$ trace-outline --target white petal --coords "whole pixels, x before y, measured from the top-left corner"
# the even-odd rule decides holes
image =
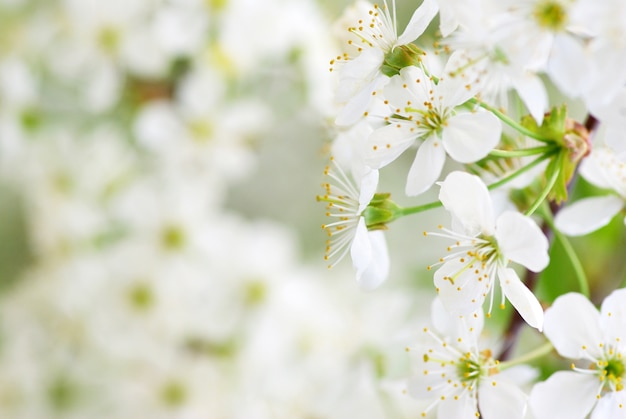
[[[459,396],[458,401],[452,397],[447,397],[446,400],[440,402],[437,411],[437,418],[473,419],[477,419],[478,407],[476,398],[471,397],[471,393],[466,391]]]
[[[444,166],[446,154],[438,138],[433,135],[426,140],[419,148],[408,175],[405,191],[408,196],[413,196],[421,194],[431,187],[439,177]]]
[[[336,124],[340,126],[349,126],[355,123],[364,116],[364,113],[367,109],[372,99],[372,94],[379,86],[382,82],[380,76],[372,81],[348,100],[339,113],[335,121]]]
[[[440,372],[437,370],[431,373],[422,373],[409,379],[407,386],[407,390],[411,396],[419,400],[429,400],[436,399],[445,394],[449,394],[450,387],[442,377]],[[433,363],[426,364],[421,362],[421,360],[418,362],[422,368],[418,371],[428,371],[433,367]]]
[[[350,251],[354,269],[356,270],[356,277],[358,282],[370,263],[372,258],[372,247],[369,238],[367,229],[364,218],[360,217],[357,225],[355,234],[352,242]]]
[[[375,130],[368,138],[366,142],[364,156],[365,154],[365,163],[373,169],[378,169],[392,162],[402,154],[414,142],[416,135],[411,131],[412,125],[399,123],[384,126]]]
[[[591,415],[591,419],[605,419],[609,418],[614,419],[626,419],[626,395],[623,390],[618,392],[610,392],[602,397],[598,402]]]
[[[498,376],[518,386],[526,386],[536,382],[541,372],[536,368],[526,364],[521,364],[506,369],[500,372]]]
[[[341,70],[337,87],[336,96],[336,100],[341,103],[349,100],[371,83],[377,76],[384,59],[384,53],[379,48],[367,48],[356,58],[347,62]]]
[[[363,157],[364,147],[364,143],[374,129],[367,120],[363,119],[346,130],[342,130],[333,141],[331,149],[331,154],[338,165],[343,168],[349,168],[354,178],[357,182],[369,173],[371,169],[365,165]]]
[[[397,40],[396,45],[405,45],[412,42],[422,35],[438,11],[437,3],[433,0],[424,0],[420,6],[415,11],[403,33]]]
[[[368,235],[371,247],[371,258],[369,264],[359,277],[357,274],[357,281],[361,287],[366,290],[371,290],[376,288],[382,284],[388,277],[390,267],[388,251],[384,234],[380,229],[376,231],[370,231]]]
[[[499,280],[504,294],[525,321],[532,327],[537,328],[540,332],[543,327],[544,317],[544,313],[540,303],[534,295],[519,278],[516,272],[510,268],[500,268],[498,271]]]
[[[477,311],[482,305],[491,284],[491,279],[477,279],[484,273],[482,270],[476,275],[472,269],[466,269],[467,261],[461,263],[459,258],[455,258],[443,264],[434,274],[434,283],[441,301],[446,309],[452,313],[468,316]],[[451,277],[454,278],[454,283],[448,279],[443,279]]]
[[[376,192],[378,186],[379,178],[379,170],[369,170],[362,178],[360,184],[359,207],[358,212],[359,214],[367,207],[374,196]]]
[[[549,257],[548,252],[549,244],[547,239],[541,230],[532,219],[514,211],[507,211],[500,215],[496,222],[496,229],[495,236],[499,247],[504,256],[512,261],[522,265],[534,272],[538,272],[544,269],[549,263]]]
[[[590,301],[582,295],[577,293],[568,293],[556,299],[552,306],[545,311],[544,334],[552,343],[559,354],[564,357],[574,359],[582,359],[586,353],[596,357],[601,355],[598,345],[603,342],[600,330],[600,314]]]
[[[481,307],[474,314],[462,315],[454,314],[446,310],[440,298],[435,298],[431,306],[431,319],[434,327],[441,335],[446,336],[455,341],[460,342],[459,347],[463,347],[466,350],[477,350],[478,339],[483,330],[484,322],[484,315]]]
[[[611,220],[624,206],[624,202],[620,197],[612,195],[605,196],[586,198],[576,202],[562,209],[557,215],[555,219],[555,224],[558,229],[567,235],[576,236],[584,235],[594,231],[608,224]]]
[[[614,342],[618,341],[622,342],[626,342],[626,288],[622,288],[611,293],[603,302],[601,308],[601,322],[603,329],[603,334],[606,342]]]
[[[493,235],[495,225],[491,198],[487,188],[480,178],[474,175],[459,171],[455,171],[450,173],[442,183],[439,198],[445,207],[464,227],[466,234],[473,235],[481,232],[487,235]]]
[[[486,377],[480,382],[479,393],[479,406],[482,417],[486,419],[498,419],[502,418],[511,419],[524,419],[526,414],[527,406],[527,396],[518,386],[502,378],[498,375]]]
[[[406,114],[404,110],[408,102],[415,103],[423,102],[425,99],[419,99],[420,96],[427,94],[427,92],[422,92],[418,89],[423,88],[428,89],[432,87],[429,79],[420,68],[409,66],[400,70],[400,74],[393,76],[385,87],[383,92],[385,98],[395,110],[400,109],[399,114]],[[419,85],[414,81],[418,79],[423,81]]]
[[[600,188],[613,189],[614,180],[611,177],[610,171],[607,169],[607,165],[612,159],[612,153],[609,149],[603,148],[595,148],[588,157],[583,160],[580,166],[580,173],[587,181]]]
[[[162,101],[149,102],[150,103],[141,109],[135,121],[134,132],[140,144],[154,151],[162,152],[173,146],[183,138],[185,138],[185,128],[183,123],[173,107],[170,103]]]
[[[560,371],[552,375],[547,381],[536,384],[533,389],[530,395],[529,405],[536,419],[583,419],[590,412],[596,401],[596,397],[598,386],[598,378],[593,375],[582,374],[570,371]]]
[[[582,42],[572,36],[556,34],[554,42],[551,50],[547,69],[552,81],[560,88],[560,90],[571,97],[577,97],[584,91],[589,80],[590,70],[589,60],[586,56]],[[576,62],[576,66],[571,64]]]
[[[439,19],[440,21],[440,31],[443,37],[446,37],[452,33],[459,25],[459,21],[455,13],[453,12],[455,8],[453,4],[450,8],[446,3],[442,4],[442,9],[447,9],[441,11]]]
[[[461,113],[454,116],[448,120],[448,124],[443,130],[442,134],[444,147],[450,156],[455,160],[461,163],[469,163],[474,162],[486,156],[499,142],[502,128],[500,122],[492,113],[483,112],[475,113]]]
[[[513,86],[538,125],[541,125],[544,115],[548,108],[549,103],[546,90],[541,78],[534,73],[530,72],[524,72],[523,74],[512,79]]]
[[[460,68],[467,68],[468,58],[468,52],[463,50],[457,50],[449,58],[443,70],[443,74],[448,75],[442,78],[437,86],[445,106],[450,107],[454,107],[464,103],[478,93],[480,87],[480,83],[470,83],[474,78],[479,77],[477,71],[475,75],[468,76],[467,71],[464,71],[464,76],[459,75],[455,76],[449,74],[459,71]],[[468,71],[473,72],[473,68]]]

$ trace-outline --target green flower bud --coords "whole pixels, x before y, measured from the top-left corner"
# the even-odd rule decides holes
[[[393,221],[401,216],[400,211],[400,207],[390,199],[391,195],[390,193],[376,193],[368,205],[364,210],[362,214],[365,220],[368,230],[383,230],[388,228],[386,224]]]

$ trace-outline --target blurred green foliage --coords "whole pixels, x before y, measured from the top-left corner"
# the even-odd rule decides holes
[[[0,292],[4,292],[7,288],[18,280],[21,274],[29,265],[32,262],[33,256],[27,240],[27,228],[24,210],[20,197],[17,191],[11,189],[4,184],[0,184]]]
[[[626,236],[624,232],[624,219],[618,215],[606,226],[590,234],[579,237],[571,237],[570,240],[585,270],[591,291],[592,301],[598,304],[615,289],[623,285],[626,274]],[[559,296],[568,292],[578,292],[579,288],[574,273],[571,262],[565,253],[558,240],[552,247],[550,252],[551,262],[547,269],[542,272],[536,291],[540,299],[546,303],[551,303]],[[569,202],[574,202],[584,197],[601,195],[603,192],[579,177]]]

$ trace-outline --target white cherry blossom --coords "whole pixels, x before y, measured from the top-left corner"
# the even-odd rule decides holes
[[[340,62],[344,64],[340,71],[339,80],[336,92],[336,101],[346,104],[336,119],[336,123],[340,125],[351,125],[362,117],[370,102],[373,92],[382,87],[388,78],[382,71],[387,55],[393,52],[396,48],[408,45],[422,35],[438,11],[437,3],[433,0],[425,0],[415,11],[403,33],[398,36],[396,17],[395,0],[390,10],[385,0],[382,7],[375,5],[368,11],[368,15],[359,20],[349,31],[355,34],[356,38],[348,42],[358,45],[359,56],[351,60],[348,54],[340,55],[330,62],[332,66]],[[407,50],[414,52],[414,49],[407,48]]]
[[[510,61],[517,66],[538,71],[545,71],[562,92],[572,97],[579,96],[589,84],[591,67],[585,44],[586,40],[593,34],[589,16],[593,15],[598,2],[588,0],[514,0],[504,2],[506,12],[499,20],[499,27],[495,34]]]
[[[453,219],[453,230],[441,227],[439,232],[425,234],[444,237],[454,240],[454,244],[448,247],[449,254],[439,260],[441,265],[434,275],[435,286],[444,306],[453,313],[466,315],[472,313],[481,307],[486,297],[490,293],[490,313],[493,302],[494,292],[493,282],[497,279],[502,289],[502,307],[506,297],[529,325],[541,330],[543,325],[543,311],[538,300],[520,279],[517,273],[507,265],[512,261],[518,263],[535,272],[543,270],[549,262],[548,249],[548,240],[532,219],[514,211],[506,211],[496,217],[494,213],[492,201],[487,188],[477,176],[458,171],[450,173],[441,186],[439,197],[444,206],[451,214]]]
[[[377,169],[389,164],[397,158],[417,140],[425,140],[419,147],[413,164],[409,172],[406,187],[406,195],[418,195],[428,190],[440,176],[447,154],[456,161],[463,163],[474,162],[485,156],[500,140],[501,124],[493,114],[486,112],[458,112],[453,108],[462,104],[472,97],[472,92],[458,78],[442,79],[437,83],[421,69],[416,67],[406,67],[397,75],[393,77],[385,88],[384,93],[389,105],[397,116],[387,118],[389,124],[374,131],[368,139],[366,161],[370,167]]]
[[[494,360],[490,349],[481,347],[479,340],[483,327],[483,314],[481,310],[466,316],[453,315],[445,309],[440,299],[435,299],[432,305],[432,318],[434,330],[425,327],[416,347],[406,348],[415,358],[417,374],[408,382],[408,393],[417,399],[431,401],[421,416],[426,416],[428,412],[436,409],[437,418],[473,419],[479,416],[478,411],[486,419],[507,418],[511,419],[524,418],[527,410],[527,397],[512,379],[498,371],[498,361]]]
[[[566,358],[580,361],[579,367],[572,363],[572,370],[556,372],[546,381],[535,385],[531,394],[529,403],[536,419],[584,419],[591,412],[591,419],[609,418],[613,419],[626,418],[626,393],[624,389],[626,345],[626,289],[618,289],[605,299],[599,312],[590,301],[581,294],[573,293],[566,294],[558,298],[545,314],[545,334],[560,355]]]
[[[332,219],[330,223],[322,225],[328,236],[326,244],[326,253],[325,258],[329,263],[330,269],[338,263],[350,252],[359,285],[365,289],[373,289],[379,286],[387,278],[389,270],[389,259],[387,247],[383,231],[379,230],[369,231],[363,213],[375,194],[379,175],[377,170],[367,170],[357,175],[354,170],[349,176],[333,157],[331,161],[332,166],[328,166],[324,173],[330,180],[322,185],[325,189],[324,196],[318,196],[318,200],[328,203],[326,215]]]

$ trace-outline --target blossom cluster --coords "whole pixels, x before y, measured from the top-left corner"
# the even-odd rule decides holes
[[[441,258],[428,266],[437,296],[433,304],[432,323],[407,351],[414,355],[415,376],[408,381],[407,393],[428,403],[421,414],[446,418],[529,418],[586,418],[626,418],[624,341],[626,294],[614,284],[599,313],[589,300],[590,284],[568,236],[586,235],[607,225],[625,208],[626,186],[626,112],[626,5],[619,1],[565,0],[491,1],[423,0],[402,5],[386,1],[379,5],[358,0],[336,24],[344,29],[344,46],[329,62],[335,83],[335,139],[324,193],[317,198],[326,203],[330,222],[322,226],[329,236],[326,251],[331,267],[349,253],[361,288],[372,289],[394,279],[392,261],[384,236],[395,220],[441,207],[449,214],[449,225],[425,226],[423,235],[450,241]],[[553,265],[550,255],[557,240],[566,251],[579,285],[578,293],[561,291],[554,302],[535,291],[538,276]],[[403,166],[405,154],[411,154],[409,171],[401,186],[408,200],[415,199],[415,206],[399,206],[379,186],[388,165]],[[504,310],[508,301],[515,310],[502,336],[486,348],[479,341],[486,317],[491,318],[495,305]],[[554,349],[562,357],[575,360],[570,371],[556,372],[530,389],[537,376],[531,362]],[[516,346],[522,321],[551,342],[516,359],[508,360]],[[573,200],[577,177],[605,193]],[[399,30],[400,11],[409,11],[404,30]],[[436,202],[423,203],[433,192],[438,194]]]
[[[626,205],[624,128],[626,124],[626,7],[621,0],[383,0],[378,5],[358,0],[333,24],[327,19],[346,3],[317,0],[2,0],[0,10],[0,418],[348,419],[455,418],[625,418],[625,308],[622,216]],[[314,219],[324,219],[321,234]],[[356,292],[350,277],[366,292]]]

